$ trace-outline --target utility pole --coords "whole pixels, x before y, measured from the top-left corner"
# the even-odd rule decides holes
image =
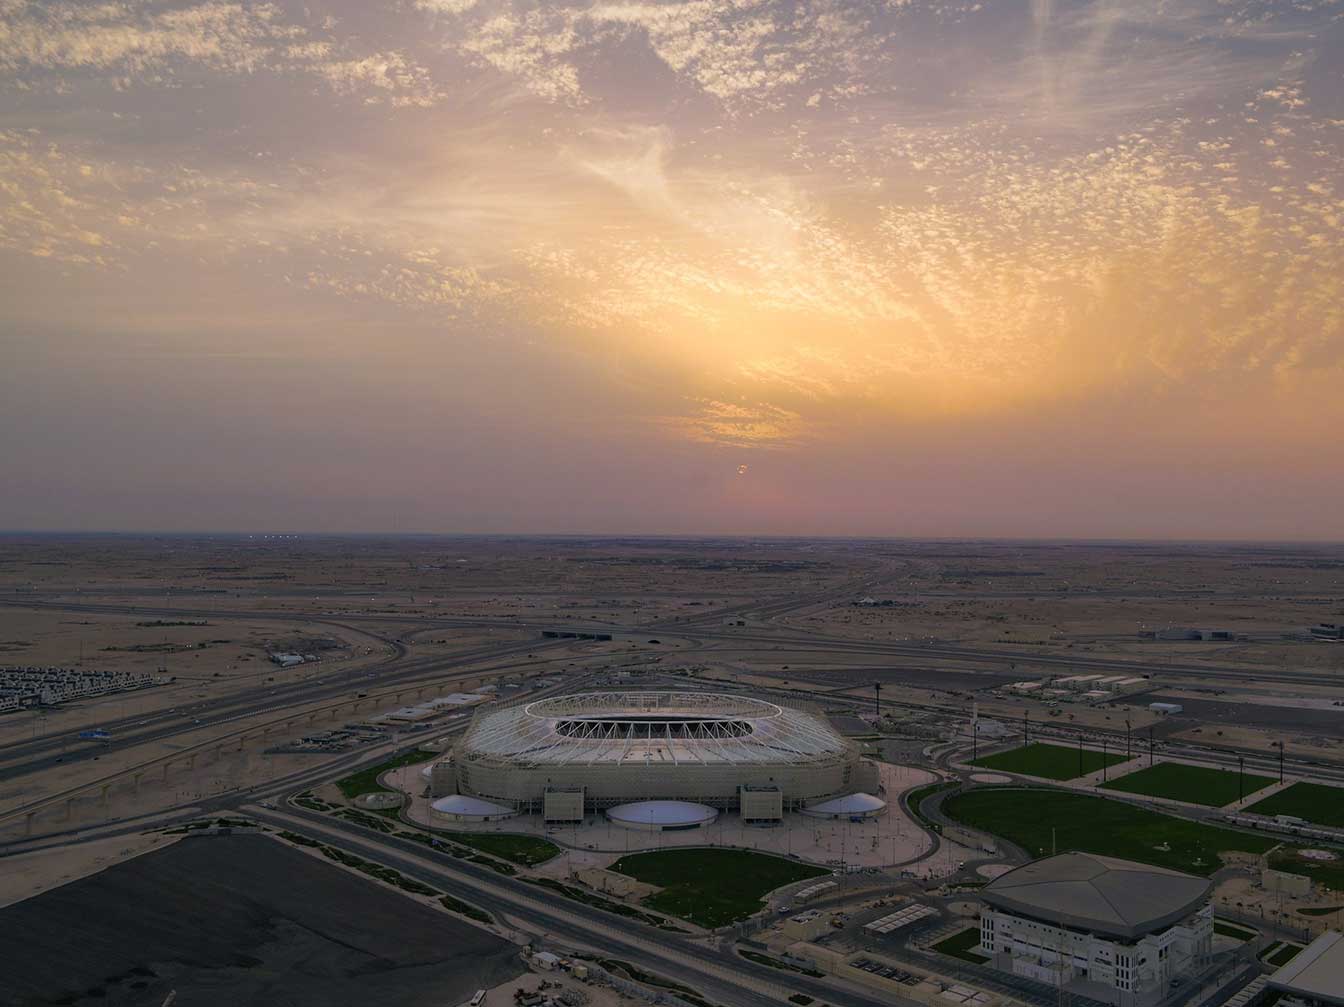
[[[881,682],[875,682],[873,687],[875,691],[875,713],[879,721],[881,716],[880,703],[880,695],[882,687]]]
[[[1238,756],[1238,769],[1239,791],[1239,801],[1244,800],[1244,756]]]
[[[1078,734],[1078,765],[1079,771],[1078,775],[1081,777],[1083,774],[1083,734],[1081,729]]]
[[[1149,731],[1150,764],[1150,769],[1154,763],[1153,750],[1154,752],[1153,730],[1153,726],[1150,724]]]
[[[1281,740],[1277,742],[1279,767],[1279,783],[1282,785],[1284,781],[1284,742]]]
[[[1103,779],[1103,783],[1107,782],[1107,754],[1106,739],[1103,734],[1102,741],[1102,757]]]
[[[1131,721],[1127,718],[1125,722],[1126,724],[1126,757],[1127,761],[1132,760],[1132,748]]]
[[[1029,727],[1028,722],[1029,714],[1029,710],[1024,709],[1023,719],[1024,721],[1024,738],[1023,747],[1025,748],[1029,742]]]

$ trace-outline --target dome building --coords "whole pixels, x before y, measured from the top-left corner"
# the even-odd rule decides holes
[[[717,810],[740,810],[745,820],[766,823],[809,804],[877,789],[877,768],[861,758],[857,748],[814,715],[757,698],[715,693],[650,691],[646,692],[593,692],[546,698],[510,707],[481,710],[457,747],[454,760],[456,792],[528,812],[542,812],[548,821],[571,821],[588,811],[644,802],[684,802]]]

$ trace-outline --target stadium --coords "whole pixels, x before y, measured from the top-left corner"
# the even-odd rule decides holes
[[[877,790],[877,768],[861,758],[857,749],[816,716],[757,698],[714,693],[651,691],[647,692],[596,692],[554,697],[479,712],[454,753],[454,784],[458,795],[480,799],[519,813],[542,813],[549,822],[581,820],[587,810],[604,810],[612,822],[642,822],[644,828],[689,828],[713,819],[710,811],[739,811],[746,822],[779,822],[784,813],[867,791],[864,815],[877,814],[886,804],[871,794]]]

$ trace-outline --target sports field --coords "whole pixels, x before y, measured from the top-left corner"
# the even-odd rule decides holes
[[[970,764],[978,767],[1056,780],[1071,780],[1126,761],[1123,755],[1108,753],[1104,756],[1100,751],[1042,743],[1035,743],[978,759]]]
[[[1101,788],[1129,793],[1160,797],[1212,807],[1221,807],[1237,801],[1243,792],[1239,787],[1244,787],[1244,794],[1249,795],[1276,782],[1273,778],[1244,773],[1239,784],[1238,772],[1171,762],[1164,762],[1107,782]]]
[[[1105,798],[1058,790],[1004,787],[972,789],[946,798],[941,810],[952,819],[1011,841],[1035,856],[1074,850],[1158,865],[1207,877],[1221,866],[1220,851],[1265,852],[1277,843],[1273,839],[1185,820]]]
[[[1297,782],[1245,809],[1253,813],[1270,816],[1285,815],[1297,817],[1314,824],[1331,827],[1344,827],[1344,788],[1303,782]]]
[[[612,865],[611,869],[664,889],[642,901],[650,908],[676,916],[708,928],[718,927],[747,917],[762,908],[762,898],[770,891],[793,882],[829,874],[828,870],[787,859],[743,850],[719,849],[678,849],[626,855]]]

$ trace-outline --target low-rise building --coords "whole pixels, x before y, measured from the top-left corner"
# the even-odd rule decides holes
[[[1279,994],[1279,1007],[1344,1007],[1344,934],[1328,930],[1268,978],[1267,985],[1270,990]]]
[[[1103,1002],[1147,1007],[1165,998],[1171,982],[1198,972],[1208,962],[1214,938],[1210,880],[1162,868],[1072,851],[1039,860],[1004,874],[984,888],[979,950],[999,969]]]

